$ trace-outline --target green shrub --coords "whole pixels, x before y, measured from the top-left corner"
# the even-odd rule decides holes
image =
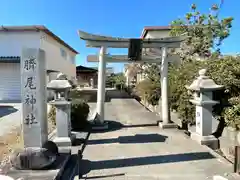
[[[223,114],[226,124],[231,127],[234,128],[234,129],[239,131],[240,129],[240,96],[238,97],[234,97],[229,100],[231,105],[231,107],[227,107],[224,112]]]
[[[224,90],[222,91],[215,91],[214,96],[214,100],[216,100],[220,101],[220,103],[214,106],[213,112],[216,117],[224,116],[221,114],[223,113],[225,108],[229,106],[229,105],[232,106],[230,102],[233,97],[236,97],[240,95],[240,57],[233,57],[229,56],[221,60],[217,60],[211,61],[207,63],[207,66],[209,70],[208,75],[214,80],[216,84],[223,85],[224,85]]]
[[[221,102],[215,106],[213,110],[214,116],[218,117],[223,116],[224,109],[228,107],[228,100],[233,97],[236,97],[240,95],[240,57],[227,57],[223,59],[214,60],[210,59],[206,61],[188,61],[184,62],[178,67],[174,66],[170,66],[169,71],[169,88],[170,94],[169,92],[170,105],[171,109],[175,109],[183,120],[189,122],[195,122],[195,115],[194,106],[188,100],[192,97],[188,93],[188,91],[185,86],[191,84],[196,77],[198,77],[198,71],[203,68],[207,68],[207,75],[214,80],[216,84],[220,85],[224,85],[224,90],[214,92],[214,99]],[[233,118],[232,121],[236,121]]]
[[[80,129],[84,128],[87,124],[88,121],[87,120],[90,109],[89,105],[83,100],[77,99],[79,100],[76,100],[72,101],[71,108],[71,123],[72,129]],[[53,125],[56,125],[56,108],[53,106],[51,106],[50,112],[48,114],[48,120],[50,120]]]
[[[88,121],[87,122],[88,115],[90,111],[90,107],[89,106],[85,101],[79,99],[77,100],[72,101],[71,108],[71,121],[72,129],[81,129],[85,127],[86,126]]]
[[[149,104],[153,105],[157,105],[159,101],[161,94],[160,82],[158,83],[154,81],[148,80],[150,79],[145,79],[137,84],[136,88],[136,92],[139,97],[140,97],[144,100],[146,100]]]
[[[122,84],[117,84],[115,85],[117,90],[121,90],[122,88]]]
[[[123,73],[118,73],[113,75],[112,75],[109,81],[111,81],[111,82],[118,90],[122,89],[125,85],[126,83],[126,79]]]
[[[194,105],[191,104],[189,100],[190,98],[190,94],[189,96],[188,91],[185,86],[190,85],[193,81],[198,75],[198,72],[203,66],[202,62],[197,61],[194,61],[190,62],[186,62],[182,63],[179,67],[174,66],[170,66],[169,69],[169,96],[170,108],[177,111],[180,117],[184,122],[188,122],[191,123],[194,121],[195,117],[195,113],[194,109],[195,109]]]
[[[82,98],[82,94],[81,91],[75,90],[71,90],[69,94],[69,97],[73,99],[75,99]]]

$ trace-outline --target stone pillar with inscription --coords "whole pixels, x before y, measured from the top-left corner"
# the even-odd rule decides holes
[[[207,145],[213,148],[213,149],[217,149],[218,147],[218,140],[212,135],[212,108],[216,103],[217,105],[218,101],[214,101],[212,97],[212,95],[213,91],[218,90],[223,88],[223,86],[215,84],[215,82],[207,76],[205,75],[206,73],[206,69],[203,69],[199,71],[199,76],[191,85],[187,87],[187,89],[192,90],[194,95],[194,98],[189,101],[196,105],[196,132],[191,132],[191,138],[197,141],[201,144],[203,145]]]
[[[57,78],[56,80],[53,80],[48,83],[47,88],[47,89],[51,90],[55,92],[55,98],[53,101],[49,102],[51,105],[55,106],[56,110],[56,117],[57,135],[55,139],[53,141],[59,146],[71,146],[72,142],[75,138],[75,136],[71,134],[71,103],[69,100],[69,92],[71,87],[72,87],[65,75],[60,73]]]
[[[41,147],[48,139],[47,111],[46,82],[46,72],[45,55],[44,51],[40,49],[25,48],[22,50],[21,61],[21,90],[22,98],[21,96],[22,102],[22,126],[24,142],[24,148],[31,147]]]

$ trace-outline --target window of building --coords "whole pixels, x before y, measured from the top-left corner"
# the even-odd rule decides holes
[[[75,56],[71,56],[71,61],[74,65],[75,63]]]
[[[62,48],[60,48],[60,52],[62,57],[65,58],[67,57],[67,55],[66,51]]]
[[[84,75],[83,78],[84,80],[88,80],[88,76],[86,75]]]

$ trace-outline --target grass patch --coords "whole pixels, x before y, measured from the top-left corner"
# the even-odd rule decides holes
[[[22,149],[23,147],[23,138],[22,133],[20,128],[15,128],[17,129],[14,129],[9,133],[3,136],[0,136],[0,158],[1,164],[5,164],[8,160],[9,155],[16,149]]]
[[[3,169],[3,170],[9,166],[6,167],[7,164],[9,164],[9,156],[17,149],[23,149],[24,147],[23,135],[20,127],[17,128],[13,129],[9,133],[2,136],[0,136],[0,171],[2,167]],[[50,121],[48,121],[48,132],[49,134],[54,130],[56,126]]]

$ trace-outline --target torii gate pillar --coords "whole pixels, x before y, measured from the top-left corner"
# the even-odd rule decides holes
[[[162,128],[176,128],[176,124],[172,123],[171,122],[170,118],[170,114],[168,98],[168,64],[167,51],[167,47],[162,47],[162,54],[161,71],[161,107],[161,114],[162,122],[159,123],[159,126]]]
[[[106,51],[106,47],[101,47],[99,55],[98,75],[98,81],[97,98],[97,107],[98,119],[101,124],[105,123],[104,122],[104,110],[105,96],[106,72],[106,61],[105,57]]]

